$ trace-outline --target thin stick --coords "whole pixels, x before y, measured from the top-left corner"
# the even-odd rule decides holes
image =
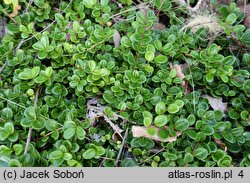
[[[246,14],[246,12],[247,0],[244,0],[244,14]]]
[[[197,148],[199,144],[199,142],[197,142],[194,147],[192,151],[192,155],[194,155],[194,152]]]
[[[9,15],[5,10],[2,10],[6,16],[7,15],[15,24],[18,24],[16,20]]]
[[[15,105],[20,107],[24,109],[27,107],[24,106],[19,104],[8,99],[1,96],[0,97],[0,98]]]
[[[2,67],[0,69],[0,74],[1,74],[3,70],[4,70],[7,65],[7,60]]]
[[[29,146],[31,139],[32,131],[32,127],[30,127],[29,130],[27,138],[26,143],[24,154],[25,155],[28,151]],[[39,93],[39,87],[36,91],[36,93],[34,101],[34,108],[37,108],[38,99]]]
[[[33,2],[33,0],[29,0],[29,2],[24,12],[25,13],[27,13],[30,6]]]
[[[128,127],[125,132],[125,135],[124,135],[122,143],[117,157],[116,160],[115,165],[116,167],[118,163],[123,150],[123,148],[125,144],[126,139],[128,134]]]
[[[29,145],[31,140],[32,128],[30,127],[28,132],[28,136],[26,142],[25,148],[24,155],[27,153]]]
[[[22,39],[19,43],[15,50],[13,51],[15,52],[19,49],[20,49],[23,43],[24,43],[24,39]]]
[[[242,43],[240,42],[242,41],[239,41],[236,35],[232,33],[230,36],[235,43],[240,47],[243,48],[248,48],[246,49],[250,48],[250,47]]]

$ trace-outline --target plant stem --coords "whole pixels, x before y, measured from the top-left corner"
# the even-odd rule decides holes
[[[7,65],[7,60],[2,67],[0,69],[0,74],[1,74],[3,70],[4,70]]]
[[[32,127],[30,127],[29,130],[26,142],[25,148],[24,155],[28,152],[29,145],[31,140],[32,131]],[[38,99],[39,93],[39,87],[36,91],[34,102],[34,108],[37,108]]]
[[[197,142],[194,147],[192,151],[192,155],[194,155],[194,151],[195,151],[199,144],[199,142]]]

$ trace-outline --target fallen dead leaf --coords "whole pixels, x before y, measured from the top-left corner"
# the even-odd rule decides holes
[[[111,119],[106,115],[104,113],[104,109],[105,107],[99,104],[98,99],[92,98],[87,102],[87,112],[86,116],[90,121],[91,125],[95,125],[94,124],[96,120],[96,119],[101,117],[103,118],[105,122],[107,122],[114,131],[114,133],[119,134],[121,137],[121,132],[123,132],[123,131],[118,125],[113,123],[112,120],[116,120],[118,119],[117,115],[115,119]]]
[[[183,74],[181,65],[175,64],[170,66],[171,69],[175,69],[177,72],[177,77],[181,78],[182,79],[186,78],[185,77],[184,72]]]
[[[227,103],[223,103],[222,100],[222,98],[218,99],[207,95],[203,95],[200,97],[205,98],[207,98],[211,107],[215,110],[219,110],[224,114],[227,108]]]
[[[177,131],[176,134],[178,135],[175,137],[170,137],[166,139],[164,139],[160,138],[157,134],[160,129],[156,127],[154,127],[156,131],[155,135],[152,136],[148,133],[147,128],[148,127],[136,126],[132,126],[132,131],[133,137],[143,137],[151,139],[156,141],[165,142],[172,142],[177,140],[177,137],[181,135],[182,133]]]
[[[113,36],[113,40],[115,47],[118,47],[120,44],[121,38],[120,33],[116,30],[115,29]]]
[[[187,90],[188,84],[186,80],[184,80],[185,78],[185,73],[184,75],[183,70],[187,68],[188,66],[188,64],[183,64],[177,65],[179,64],[173,64],[175,65],[170,64],[170,68],[173,69],[175,69],[177,73],[176,77],[177,75],[177,77],[182,79],[183,81],[181,82],[181,86],[186,90]]]

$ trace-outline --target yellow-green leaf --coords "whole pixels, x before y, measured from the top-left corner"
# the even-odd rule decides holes
[[[4,0],[4,3],[7,4],[12,4],[13,6],[13,12],[10,14],[9,15],[10,17],[14,17],[18,14],[18,10],[22,9],[21,8],[20,4],[19,6],[19,1],[17,0]]]

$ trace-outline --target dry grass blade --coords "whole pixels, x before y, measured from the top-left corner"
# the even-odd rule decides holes
[[[222,28],[220,24],[219,24],[217,19],[215,15],[198,15],[188,20],[186,24],[181,28],[181,31],[186,30],[188,28],[190,28],[194,33],[199,29],[203,27],[207,29],[208,29],[209,33],[213,35],[217,35],[218,33],[222,31]]]

